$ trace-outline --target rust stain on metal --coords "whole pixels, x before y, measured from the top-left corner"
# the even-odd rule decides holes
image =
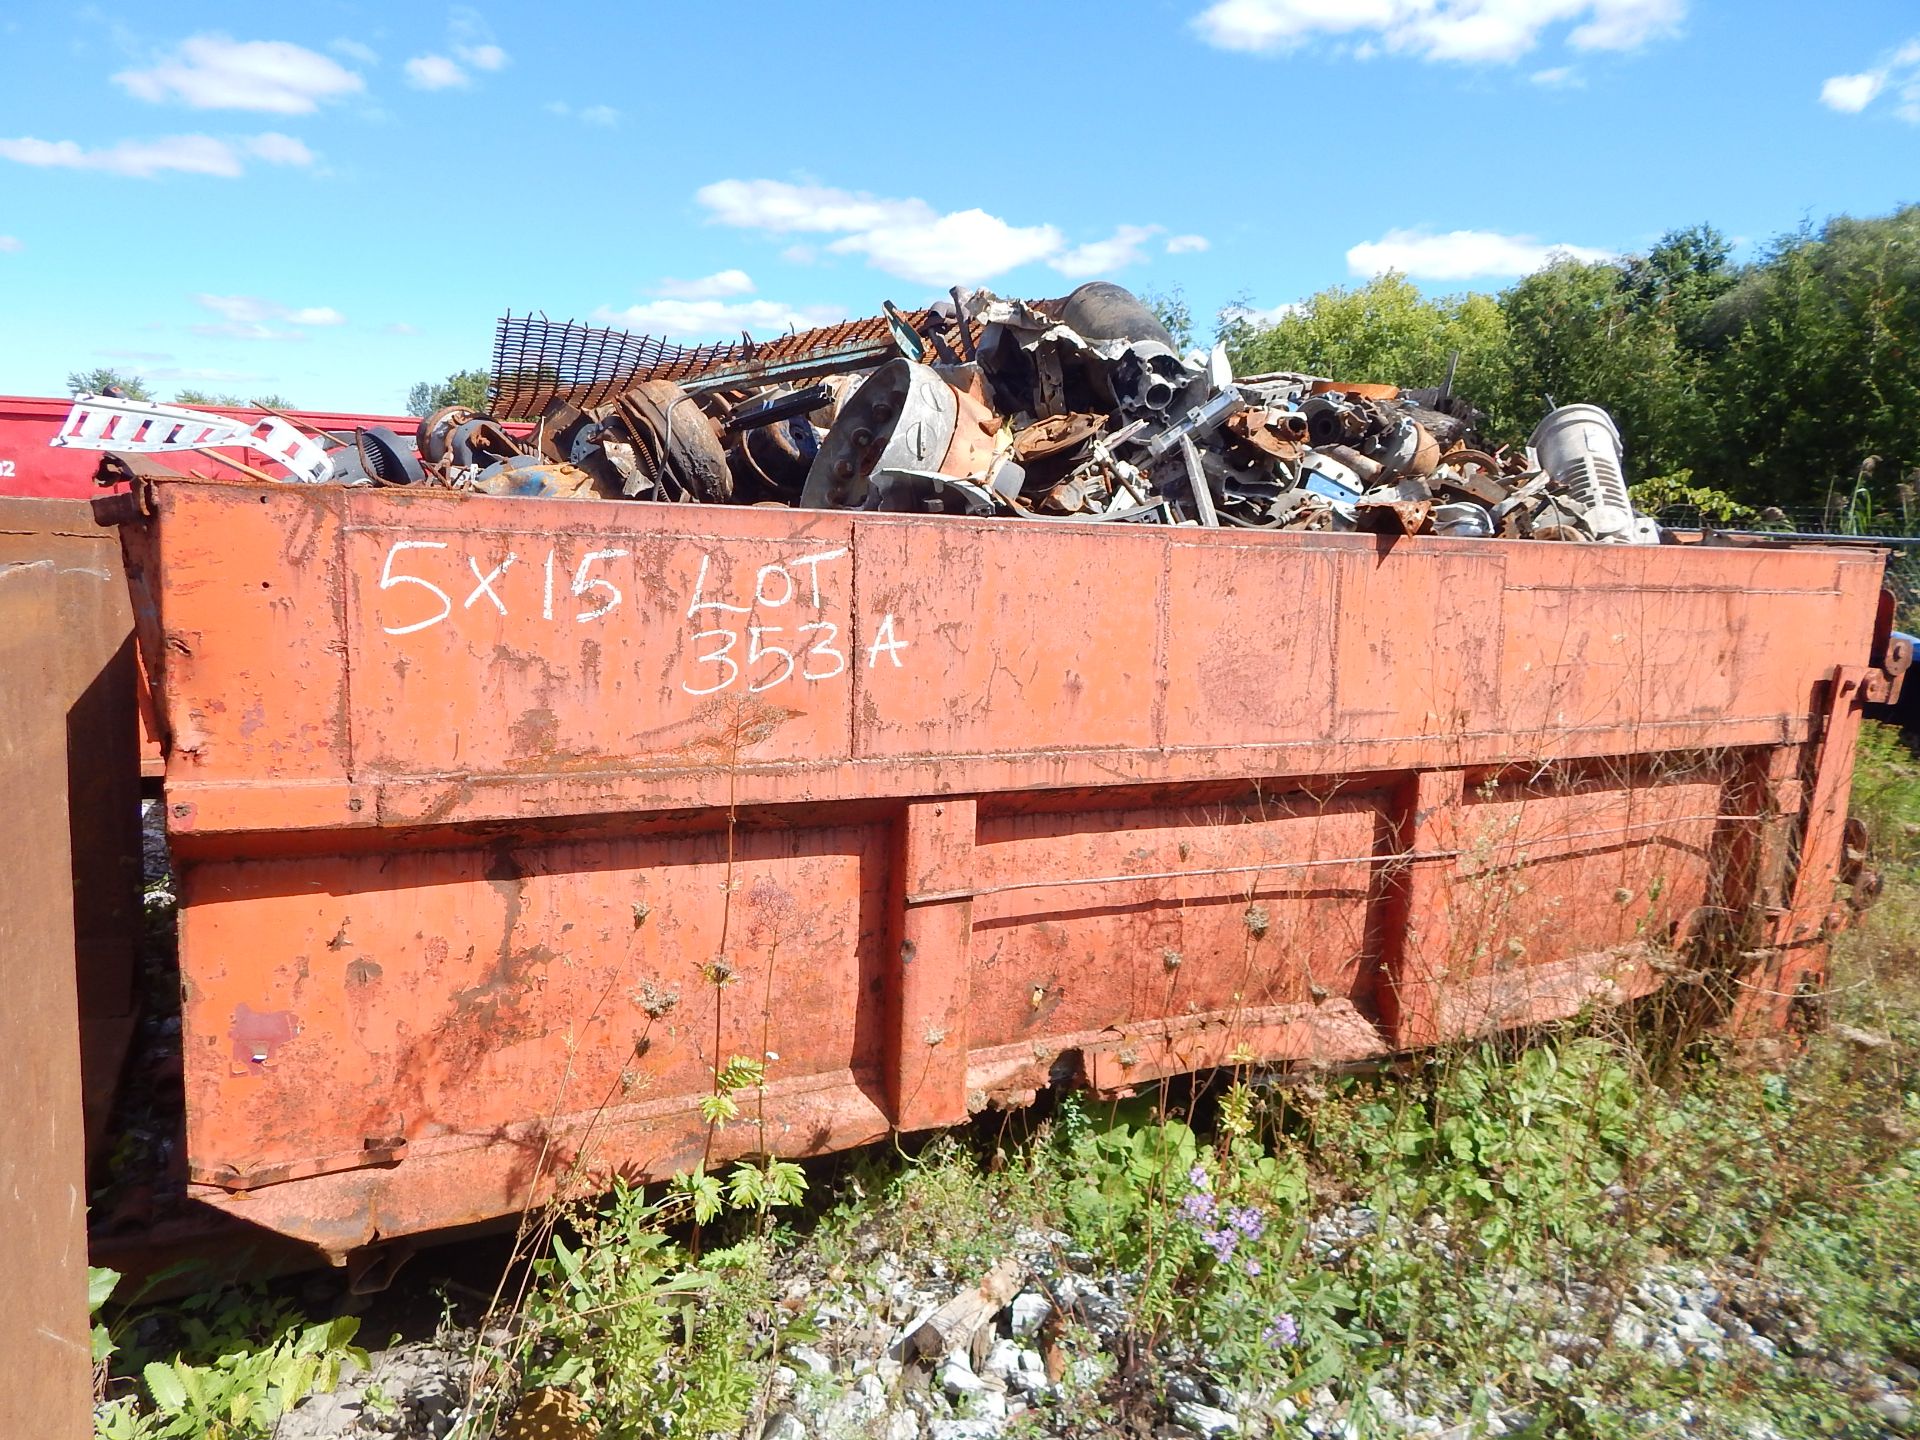
[[[229,1031],[233,1075],[258,1075],[263,1067],[272,1061],[280,1048],[294,1039],[299,1027],[292,1013],[286,1010],[258,1012],[244,1002],[235,1007]]]

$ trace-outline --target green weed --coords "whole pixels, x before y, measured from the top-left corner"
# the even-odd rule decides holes
[[[254,1440],[271,1435],[279,1419],[309,1395],[334,1389],[346,1364],[367,1365],[367,1353],[353,1343],[360,1322],[349,1315],[309,1324],[287,1302],[256,1290],[206,1292],[169,1306],[128,1306],[108,1326],[96,1318],[93,1334],[94,1363],[102,1369],[118,1357],[121,1380],[100,1379],[97,1389],[122,1391],[96,1405],[95,1433],[106,1440],[173,1440],[177,1437],[207,1437],[211,1440]],[[119,1277],[110,1271],[91,1271],[93,1307],[97,1318]]]

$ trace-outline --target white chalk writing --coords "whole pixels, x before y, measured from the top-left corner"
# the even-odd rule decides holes
[[[738,570],[723,553],[700,553],[683,620],[690,622],[681,690],[693,697],[709,696],[736,687],[750,694],[842,678],[861,649],[855,634],[843,634],[844,619],[827,618],[838,578],[847,574],[848,549],[839,546]],[[473,553],[463,554],[448,540],[395,539],[389,543],[379,572],[378,591],[399,593],[382,607],[381,629],[391,637],[415,635],[472,612],[502,617],[537,615],[541,621],[593,625],[631,607],[633,594],[658,594],[659,578],[619,564],[634,559],[631,548],[617,546],[568,554],[569,547],[550,545],[538,563],[538,578],[515,579],[533,566],[521,558],[528,537],[521,536],[510,549],[493,540],[475,539]],[[864,650],[868,670],[881,666],[882,657],[898,670],[909,644],[894,613],[876,615]]]

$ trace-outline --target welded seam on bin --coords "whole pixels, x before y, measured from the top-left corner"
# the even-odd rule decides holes
[[[354,494],[344,494],[340,507],[336,573],[340,579],[334,606],[342,668],[341,726],[345,748],[344,767],[346,784],[352,788],[360,783],[360,739],[354,703],[355,601],[355,573],[348,567],[348,537],[356,528],[353,523]],[[373,820],[377,823],[378,806]]]

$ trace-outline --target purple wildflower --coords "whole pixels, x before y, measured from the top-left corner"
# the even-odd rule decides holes
[[[1213,1251],[1218,1261],[1224,1264],[1232,1258],[1239,1239],[1238,1233],[1230,1227],[1222,1227],[1218,1229],[1204,1231],[1202,1238]]]
[[[1216,1203],[1212,1195],[1204,1191],[1197,1191],[1188,1195],[1182,1200],[1181,1209],[1186,1219],[1196,1224],[1207,1224],[1214,1220],[1216,1213]]]
[[[1245,1206],[1232,1209],[1228,1215],[1228,1223],[1249,1241],[1258,1240],[1264,1232],[1264,1215],[1257,1207]]]
[[[1250,1278],[1258,1278],[1262,1273],[1262,1266],[1256,1258],[1248,1257],[1244,1262],[1244,1268],[1246,1275]]]
[[[1210,1190],[1210,1180],[1203,1166],[1196,1162],[1190,1170],[1188,1177],[1190,1183],[1195,1189],[1203,1192]]]
[[[1295,1318],[1289,1313],[1282,1313],[1269,1324],[1263,1333],[1263,1341],[1277,1348],[1295,1346],[1299,1341],[1299,1330]]]

